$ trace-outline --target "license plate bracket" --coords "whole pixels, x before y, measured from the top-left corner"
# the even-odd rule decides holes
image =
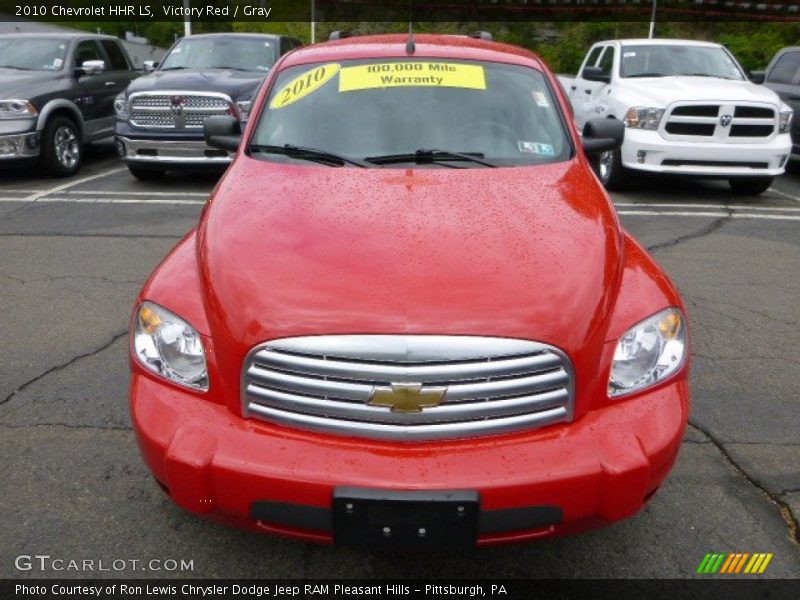
[[[423,547],[474,548],[477,535],[479,508],[479,494],[473,490],[417,491],[402,491],[348,487],[335,488],[333,499],[333,526],[335,543],[348,546],[409,547]]]

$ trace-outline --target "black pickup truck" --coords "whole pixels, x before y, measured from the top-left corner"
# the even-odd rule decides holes
[[[248,116],[251,98],[269,71],[281,55],[301,45],[299,40],[283,36],[263,34],[225,33],[196,35],[178,40],[159,65],[145,63],[145,69],[153,72],[136,80],[115,102],[117,120],[115,129],[118,149],[133,176],[145,180],[160,177],[165,171],[188,167],[192,168],[225,167],[233,158],[228,152],[207,146],[203,137],[203,124],[206,117],[216,115],[234,115],[244,122]]]
[[[122,44],[114,37],[94,34],[65,32],[56,34],[10,34],[0,36],[0,166],[39,159],[45,172],[53,176],[70,176],[80,168],[85,144],[114,136],[114,99],[137,75]]]

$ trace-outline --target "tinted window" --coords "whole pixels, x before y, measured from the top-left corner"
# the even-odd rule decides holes
[[[267,72],[275,62],[275,45],[277,40],[265,38],[231,37],[199,37],[197,38],[185,38],[176,45],[162,63],[160,70],[185,69],[229,69]]]
[[[111,40],[103,40],[102,44],[110,61],[110,69],[115,70],[128,70],[129,66],[124,54],[117,43]]]
[[[392,60],[374,60],[299,65],[282,71],[273,85],[251,142],[258,145],[280,146],[288,144],[318,148],[353,158],[412,153],[421,149],[434,149],[465,153],[479,153],[491,161],[505,165],[529,165],[567,160],[572,150],[554,94],[543,74],[531,68],[493,63],[438,59]],[[253,154],[266,160],[293,160],[274,154]]]
[[[780,57],[768,74],[767,81],[775,83],[791,84],[795,79],[800,65],[800,52],[787,52]]]
[[[101,60],[105,60],[103,56],[101,55],[99,47],[95,41],[88,40],[80,42],[76,50],[75,61],[75,66],[78,67],[82,65],[84,61]]]
[[[9,37],[0,37],[0,69],[30,70],[39,71],[56,71],[61,69],[64,64],[68,44],[66,40],[60,39],[44,39]]]
[[[604,47],[602,46],[598,46],[593,48],[590,53],[587,59],[585,66],[595,66],[598,58]]]
[[[605,51],[602,57],[598,66],[600,67],[604,75],[610,76],[612,72],[615,50],[614,46],[608,46]]]

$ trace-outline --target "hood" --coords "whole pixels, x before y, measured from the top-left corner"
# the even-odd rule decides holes
[[[198,234],[198,259],[204,283],[206,307],[218,358],[230,357],[232,372],[240,367],[243,354],[257,343],[281,337],[327,333],[385,333],[474,335],[526,338],[549,343],[571,352],[599,352],[619,278],[622,240],[618,221],[605,193],[583,163],[576,161],[530,168],[475,169],[364,169],[278,164],[240,156],[225,176],[204,214]]]
[[[187,69],[170,71],[157,71],[145,76],[134,79],[128,88],[128,93],[159,90],[181,92],[188,91],[215,92],[227,94],[234,100],[247,100],[264,78],[266,73],[225,69],[205,69],[201,70]]]
[[[59,79],[64,75],[59,72],[39,71],[22,71],[14,69],[0,69],[0,99],[13,98],[30,99],[46,92],[52,92],[52,82]]]
[[[676,101],[713,101],[734,103],[738,101],[761,102],[778,106],[780,101],[777,95],[771,90],[763,86],[756,85],[748,81],[737,81],[705,77],[683,76],[666,76],[668,77],[621,79],[620,84],[625,92],[634,94],[652,106],[665,107]]]

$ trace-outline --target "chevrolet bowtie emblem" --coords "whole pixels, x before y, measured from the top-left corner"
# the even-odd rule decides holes
[[[392,383],[390,388],[384,387],[374,387],[368,405],[392,408],[392,412],[419,412],[424,408],[429,408],[439,405],[446,392],[446,387],[432,387],[423,389],[422,384],[406,383]]]

